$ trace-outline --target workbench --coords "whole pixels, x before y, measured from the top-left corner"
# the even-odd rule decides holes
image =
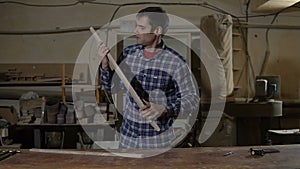
[[[300,145],[296,144],[292,145],[262,146],[254,146],[250,147],[246,146],[238,147],[209,147],[187,148],[174,148],[162,154],[145,158],[132,158],[116,156],[103,156],[67,154],[60,154],[33,152],[28,150],[21,150],[21,153],[18,153],[0,162],[0,168],[11,169],[9,168],[18,169],[51,169],[55,168],[68,169],[99,169],[103,168],[118,169],[128,169],[126,168],[135,169],[177,169],[200,168],[215,168],[219,169],[224,168],[272,168],[272,169],[276,168],[280,169],[287,168],[300,168],[300,162],[299,158],[300,152]],[[280,151],[279,153],[274,153],[266,154],[263,156],[250,155],[249,150],[251,148],[274,148]],[[92,150],[96,152],[101,150]]]
[[[223,112],[227,115],[223,117],[229,118],[233,123],[234,121],[235,129],[234,134],[232,134],[232,138],[235,137],[237,141],[230,141],[229,145],[238,145],[242,146],[249,145],[258,145],[269,144],[267,134],[268,129],[272,129],[271,126],[271,120],[278,117],[282,117],[282,101],[274,100],[267,101],[263,102],[252,102],[248,103],[243,98],[235,101],[226,101],[224,107]],[[213,106],[222,108],[222,104],[218,103],[211,103],[204,100],[201,104],[202,118],[205,119],[208,117],[208,112],[211,107],[211,104],[217,104]]]
[[[271,129],[272,120],[277,117],[282,117],[282,101],[276,100],[269,100],[271,101],[259,102],[254,102],[248,103],[239,101],[233,102],[227,102],[224,109],[224,112],[231,116],[236,118],[237,130],[237,145],[251,145],[266,144],[270,144],[270,140],[268,136],[268,130]]]

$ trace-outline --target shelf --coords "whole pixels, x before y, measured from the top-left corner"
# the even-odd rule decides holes
[[[232,48],[233,52],[238,52],[243,50],[240,48],[233,48],[233,50]]]
[[[236,37],[241,36],[241,33],[237,33],[235,32],[231,34],[234,36],[232,37]]]
[[[70,72],[70,68],[66,68],[66,64],[63,63],[53,68],[57,70],[55,71],[61,70],[61,74],[57,76],[53,74],[46,74],[48,75],[38,79],[28,78],[26,80],[25,76],[21,78],[12,79],[8,78],[6,79],[10,81],[0,81],[1,99],[6,97],[11,99],[18,98],[24,93],[28,91],[32,91],[36,92],[41,96],[45,95],[49,97],[56,96],[60,95],[63,103],[65,104],[68,96],[68,100],[71,99],[72,94],[72,90],[84,91],[93,90],[95,91],[96,98],[96,102],[99,103],[100,101],[100,95],[98,90],[102,89],[99,81],[97,85],[88,84],[85,80],[81,81],[81,80],[72,81],[73,75],[66,74],[66,69]],[[19,71],[27,70],[31,70],[31,67],[39,68],[40,70],[48,68],[52,66],[50,64],[45,66],[35,65],[29,67],[23,66],[24,68]],[[8,66],[8,70],[11,66]],[[27,76],[30,77],[32,76]]]
[[[235,91],[242,88],[241,86],[234,86],[234,89]]]
[[[17,125],[20,126],[32,126],[49,127],[56,127],[54,126],[63,127],[70,127],[74,126],[72,127],[81,126],[90,126],[107,125],[113,125],[116,123],[113,121],[105,121],[107,122],[97,123],[81,123],[65,124],[66,123],[62,124],[57,124],[45,123],[41,124],[33,123],[26,123],[18,122]]]
[[[61,84],[61,82],[46,82],[30,81],[7,81],[5,82],[0,82],[0,86],[2,87],[3,86],[11,86],[9,87],[16,86],[60,86]],[[65,83],[68,84],[72,84],[70,83]]]
[[[238,68],[234,68],[231,70],[235,71],[239,71],[243,69],[239,67]]]
[[[76,84],[72,85],[66,85],[61,87],[70,88],[78,88],[91,89],[95,89],[93,90],[98,89],[102,88],[101,87],[100,85],[94,86],[94,85],[80,84]]]

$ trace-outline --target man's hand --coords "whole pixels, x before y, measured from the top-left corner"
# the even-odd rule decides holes
[[[102,69],[107,70],[109,65],[107,55],[110,51],[105,45],[102,41],[98,46],[98,54],[99,54],[102,59],[103,57],[101,64],[102,62],[101,66],[102,64]]]
[[[147,104],[140,110],[143,117],[148,119],[151,120],[157,119],[157,118],[161,116],[168,111],[166,110],[165,106],[149,102],[148,102],[144,100],[144,102]]]

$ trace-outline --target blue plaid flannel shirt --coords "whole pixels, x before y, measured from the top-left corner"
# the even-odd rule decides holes
[[[125,63],[128,69],[133,73],[133,77],[136,78],[142,87],[148,94],[149,100],[154,103],[164,105],[167,109],[168,113],[163,118],[159,118],[155,120],[161,129],[158,133],[149,123],[149,121],[141,116],[138,105],[134,101],[129,92],[127,92],[125,102],[124,109],[122,113],[124,119],[121,128],[120,146],[124,148],[159,148],[171,146],[172,142],[175,138],[174,131],[172,127],[173,121],[182,114],[187,116],[191,112],[198,112],[199,98],[198,91],[192,77],[193,77],[191,72],[183,57],[175,51],[164,44],[163,43],[162,51],[151,59],[147,59],[144,54],[142,45],[135,45],[129,46],[123,50],[122,59],[121,64]],[[102,84],[108,92],[111,92],[112,81],[111,80],[113,71],[101,69],[101,76]],[[127,72],[129,70],[123,70],[123,72]],[[130,81],[133,79],[127,79]]]

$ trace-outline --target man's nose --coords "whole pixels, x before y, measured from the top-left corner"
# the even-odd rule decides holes
[[[138,30],[137,26],[134,30],[134,33],[137,34],[138,34]]]

